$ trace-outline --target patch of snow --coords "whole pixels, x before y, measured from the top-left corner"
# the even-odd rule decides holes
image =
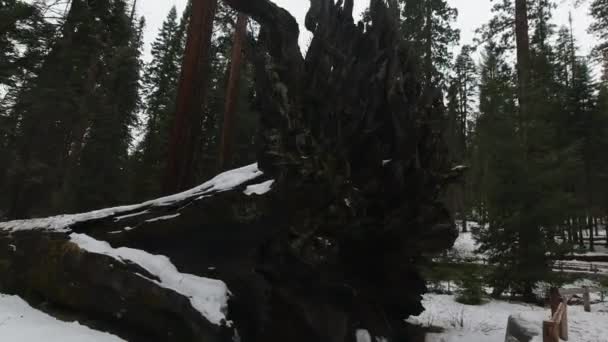
[[[539,330],[542,325],[542,321],[550,317],[550,309],[519,303],[493,300],[483,305],[475,306],[460,304],[455,301],[454,296],[446,295],[426,294],[423,300],[423,304],[426,309],[420,316],[408,318],[409,323],[427,327],[433,326],[445,329],[443,333],[431,333],[427,335],[426,342],[504,342],[507,323],[509,315],[520,315],[528,322],[538,322]],[[600,312],[608,305],[604,304],[592,305],[592,313],[584,312],[583,306],[568,306],[569,331],[571,341],[600,342],[605,342],[608,335],[608,312]]]
[[[222,173],[201,185],[181,193],[145,202],[140,204],[103,209],[81,214],[71,215],[62,215],[53,217],[36,219],[11,221],[0,223],[0,230],[11,231],[41,229],[59,232],[70,232],[70,227],[80,222],[90,220],[101,219],[123,213],[125,214],[117,219],[123,219],[133,215],[140,215],[141,211],[134,214],[127,214],[127,213],[139,210],[145,210],[149,207],[154,206],[158,207],[167,206],[181,200],[198,197],[204,195],[226,191],[259,177],[263,174],[259,169],[257,163]]]
[[[391,162],[393,161],[390,159],[386,159],[388,160],[383,160],[382,165],[385,166]]]
[[[149,212],[149,210],[145,210],[143,211],[134,213],[121,216],[114,218],[114,221],[118,221],[129,218],[138,216],[143,215]]]
[[[372,342],[372,341],[371,337],[368,331],[364,329],[360,329],[356,331],[356,342]]]
[[[271,180],[258,184],[253,185],[249,185],[243,192],[245,195],[250,196],[254,194],[258,195],[262,195],[270,191],[272,186],[273,185],[275,181],[274,180]]]
[[[200,277],[189,274],[180,273],[167,257],[159,255],[153,255],[141,250],[126,248],[113,248],[108,243],[96,240],[84,234],[71,233],[70,239],[82,249],[93,253],[106,255],[121,261],[128,261],[137,264],[156,277],[161,281],[150,280],[165,288],[173,290],[189,298],[193,307],[212,323],[219,325],[224,321],[227,308],[227,301],[229,294],[227,287],[223,281]]]
[[[467,232],[465,233],[461,232],[458,237],[453,246],[448,252],[448,256],[455,259],[466,260],[482,260],[486,258],[483,254],[476,252],[479,246],[475,240],[471,232]]]
[[[179,217],[180,215],[180,213],[178,213],[176,214],[163,216],[147,220],[145,221],[149,223],[154,222],[166,220],[168,220]]]
[[[33,308],[21,298],[14,296],[9,296],[0,294],[0,340],[8,342],[120,342],[125,341],[118,337],[107,333],[93,330],[76,322],[66,322],[58,320],[44,313]]]

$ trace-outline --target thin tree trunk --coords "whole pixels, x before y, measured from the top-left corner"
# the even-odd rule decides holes
[[[608,247],[608,218],[605,218],[604,221],[605,237],[605,246]]]
[[[579,233],[579,245],[582,249],[583,248],[585,247],[584,238],[585,240],[584,231],[585,225],[582,221],[580,217],[578,217],[577,220],[577,226]]]
[[[595,234],[597,238],[599,235],[599,219],[594,216],[593,219],[593,225],[595,230]]]
[[[427,2],[426,14],[425,39],[426,37],[425,45],[425,74],[428,87],[432,84],[433,68],[432,57],[432,44],[433,40],[432,38],[433,26],[432,17],[433,11],[430,2]]]
[[[223,170],[230,166],[232,161],[234,136],[234,116],[238,102],[239,85],[241,76],[243,53],[243,43],[245,39],[248,17],[243,14],[239,14],[237,20],[233,41],[229,78],[228,84],[226,92],[225,108],[222,133],[220,145],[219,160],[219,169]]]
[[[576,243],[577,240],[578,242],[578,238],[577,236],[575,228],[574,230],[573,219],[571,218],[569,218],[567,222],[569,233],[569,242],[572,244]]]
[[[169,144],[167,166],[163,186],[163,193],[172,193],[186,188],[193,185],[194,177],[193,166],[196,142],[201,130],[208,86],[208,82],[210,63],[210,48],[214,17],[217,5],[217,0],[194,0],[192,4],[192,13],[189,26],[186,45],[179,84],[175,117]]]
[[[131,23],[135,22],[134,21],[136,11],[137,1],[138,0],[133,0],[132,9],[131,8],[130,19]]]
[[[588,216],[586,219],[587,223],[587,226],[589,230],[589,249],[590,251],[594,251],[595,249],[594,234],[594,230],[593,221],[592,217]]]
[[[515,14],[517,53],[518,90],[519,110],[519,121],[521,133],[523,140],[524,146],[526,146],[527,136],[527,129],[526,127],[528,104],[527,98],[529,93],[531,64],[530,59],[529,32],[527,6],[527,0],[516,0],[515,5]]]

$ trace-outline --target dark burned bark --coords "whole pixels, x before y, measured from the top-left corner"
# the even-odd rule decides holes
[[[289,13],[266,0],[225,0],[234,8],[258,21],[262,27],[255,62],[257,99],[262,115],[261,122],[259,164],[265,176],[251,181],[257,183],[270,179],[276,180],[269,194],[250,197],[243,195],[244,184],[233,190],[202,196],[192,196],[167,206],[151,206],[73,225],[71,229],[111,242],[115,246],[129,246],[169,256],[182,271],[208,276],[208,267],[216,267],[213,276],[226,281],[234,296],[229,310],[242,341],[292,342],[327,341],[354,341],[354,330],[362,328],[390,340],[407,341],[409,336],[399,337],[404,318],[422,311],[421,296],[427,288],[417,268],[427,257],[451,246],[457,234],[447,211],[439,201],[439,194],[457,174],[445,162],[446,152],[441,139],[442,97],[441,92],[422,85],[423,74],[418,74],[417,62],[408,55],[408,46],[400,40],[397,2],[372,1],[370,11],[371,23],[365,27],[352,21],[352,0],[336,3],[328,0],[313,0],[305,24],[315,34],[306,57],[302,57],[298,44],[298,25]],[[149,219],[177,213],[178,217],[161,221]],[[141,213],[116,221],[117,216]],[[137,228],[124,231],[125,226]]]
[[[234,8],[250,15],[262,24],[261,39],[271,59],[271,70],[263,52],[258,56],[256,78],[262,117],[262,150],[258,159],[263,170],[277,179],[277,192],[283,190],[286,202],[291,203],[289,229],[281,232],[263,251],[270,262],[261,269],[277,291],[290,294],[290,299],[283,298],[284,305],[295,305],[322,291],[337,291],[344,300],[342,310],[352,313],[354,303],[378,307],[389,323],[376,327],[389,335],[393,322],[421,311],[420,295],[426,288],[415,267],[423,255],[441,250],[451,245],[456,235],[445,208],[437,201],[448,169],[444,159],[445,152],[440,135],[442,104],[440,92],[420,85],[424,74],[418,74],[415,60],[410,58],[406,44],[400,40],[398,25],[398,7],[394,1],[371,1],[371,24],[366,28],[353,22],[351,2],[313,1],[305,23],[314,36],[305,59],[301,60],[297,46],[297,31],[292,17],[267,1],[248,1],[228,0]],[[306,270],[302,275],[293,275],[293,269]],[[303,289],[296,284],[312,284]]]

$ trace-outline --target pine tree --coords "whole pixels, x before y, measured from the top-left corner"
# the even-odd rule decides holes
[[[37,74],[55,33],[56,25],[46,21],[43,12],[36,6],[27,2],[12,0],[0,1],[0,189],[8,189],[11,163],[16,159],[16,133],[20,120],[20,115],[17,106],[17,99],[26,91]],[[0,195],[0,217],[8,206],[10,192],[4,190]]]
[[[483,249],[491,255],[490,259],[499,266],[491,278],[497,295],[508,289],[532,300],[535,283],[543,279],[550,272],[551,259],[558,251],[554,238],[557,226],[564,220],[563,208],[567,198],[561,185],[564,175],[560,168],[567,157],[562,156],[563,152],[555,147],[556,133],[555,111],[558,107],[553,56],[549,41],[552,31],[549,21],[552,5],[547,1],[528,2],[521,0],[516,0],[512,5],[506,1],[500,4],[500,15],[495,21],[504,19],[509,14],[514,15],[517,63],[516,94],[503,96],[507,99],[515,95],[517,102],[516,108],[491,124],[482,119],[478,128],[479,149],[485,149],[491,138],[498,140],[493,147],[480,155],[483,163],[481,186],[487,212],[488,230],[479,230],[478,235]],[[482,115],[489,110],[494,111],[496,99],[486,97],[487,76],[482,74],[482,85],[480,103]],[[507,40],[502,40],[502,51],[509,48]],[[530,27],[534,31],[530,39]],[[486,129],[493,133],[487,134]]]
[[[143,87],[146,119],[144,136],[134,155],[135,163],[134,195],[137,200],[141,200],[157,196],[161,193],[160,189],[162,174],[166,166],[168,141],[174,112],[181,60],[183,56],[184,28],[186,24],[177,22],[177,12],[174,6],[170,11],[160,30],[151,50],[152,60],[146,67],[143,78]]]
[[[608,47],[608,0],[592,0],[590,7],[590,14],[595,20],[590,26],[590,32],[594,34],[599,38],[600,42],[597,47],[600,56],[607,53]]]
[[[128,152],[131,140],[131,130],[136,121],[136,114],[139,103],[139,78],[141,66],[140,58],[144,21],[140,21],[138,26],[133,27],[126,3],[122,0],[114,0],[109,5],[106,19],[104,23],[106,32],[109,32],[109,41],[103,50],[105,72],[99,78],[98,98],[99,102],[95,108],[76,173],[77,182],[72,181],[74,200],[74,210],[83,211],[128,202],[129,198],[128,188]]]
[[[471,132],[471,115],[473,114],[474,98],[477,86],[477,73],[475,64],[471,56],[472,49],[468,46],[464,46],[454,62],[454,74],[450,81],[450,86],[448,92],[448,109],[449,121],[454,123],[449,127],[455,131],[449,135],[452,137],[450,144],[453,158],[462,162],[468,159],[468,138]],[[462,228],[463,232],[467,232],[467,216],[468,212],[467,207],[467,182],[465,181],[457,190],[453,189],[458,209],[462,223]]]
[[[10,191],[11,195],[10,214],[14,217],[26,217],[31,215],[50,214],[50,207],[61,207],[61,203],[52,203],[61,199],[55,197],[57,189],[62,188],[64,171],[69,167],[68,157],[78,152],[90,118],[90,109],[94,105],[94,92],[101,69],[101,59],[105,35],[103,24],[105,2],[96,2],[94,6],[90,6],[81,0],[74,0],[71,4],[59,37],[54,42],[37,75],[26,91],[22,92],[16,102],[15,110],[21,121],[15,140],[17,155],[11,166]]]
[[[457,19],[458,11],[454,8],[449,6],[447,0],[399,0],[402,5],[402,31],[405,39],[412,43],[412,49],[422,63],[425,77],[428,83],[445,84],[445,75],[452,61],[452,56],[450,52],[450,47],[459,41],[459,31],[451,26]]]

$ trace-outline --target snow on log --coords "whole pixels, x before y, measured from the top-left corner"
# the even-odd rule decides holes
[[[257,164],[252,164],[247,166],[225,172],[220,174],[199,186],[181,193],[153,200],[139,204],[110,208],[74,215],[63,215],[47,218],[13,221],[0,223],[0,231],[13,232],[23,230],[44,230],[67,233],[72,231],[72,227],[83,222],[97,221],[112,218],[116,221],[124,221],[129,218],[140,217],[145,217],[153,221],[155,213],[163,209],[177,204],[183,206],[189,202],[207,196],[231,190],[262,177],[263,173],[258,168]],[[264,183],[269,187],[268,182]]]
[[[84,234],[70,234],[70,240],[84,250],[88,252],[106,255],[124,263],[133,263],[143,268],[156,278],[151,279],[141,276],[165,288],[173,290],[189,298],[193,307],[212,323],[220,325],[225,322],[227,309],[228,289],[222,281],[180,273],[167,257],[159,255],[153,255],[144,251],[128,248],[112,248],[108,243],[96,240]]]
[[[30,300],[40,300],[74,313],[84,320],[99,319],[114,327],[122,327],[129,332],[137,331],[138,336],[153,336],[153,340],[198,341],[220,341],[221,334],[228,334],[231,329],[225,317],[227,307],[228,291],[226,285],[221,281],[180,273],[166,257],[152,255],[143,251],[126,248],[113,248],[108,244],[81,234],[71,234],[34,230],[13,232],[9,235],[0,235],[0,291],[11,294],[16,294]],[[118,328],[114,333],[121,336]]]
[[[167,245],[181,252],[186,242],[208,222],[210,227],[221,227],[255,218],[247,215],[235,215],[241,206],[254,205],[263,196],[249,196],[266,194],[270,191],[273,181],[266,179],[255,163],[244,167],[223,173],[197,187],[182,193],[134,205],[105,209],[82,214],[0,223],[0,291],[21,296],[29,300],[41,300],[74,312],[77,317],[101,319],[112,327],[127,326],[126,330],[135,331],[138,336],[152,336],[161,340],[192,341],[219,341],[221,336],[232,336],[232,329],[227,318],[229,292],[225,282],[178,271],[184,267],[184,260],[200,266],[197,270],[208,268],[209,264],[202,260],[199,251],[205,251],[215,244],[224,245],[211,240],[206,247],[197,245],[183,253],[181,263],[176,265],[167,257],[159,255]],[[150,253],[142,241],[152,241],[157,248],[152,247]],[[240,237],[222,229],[229,236]]]

